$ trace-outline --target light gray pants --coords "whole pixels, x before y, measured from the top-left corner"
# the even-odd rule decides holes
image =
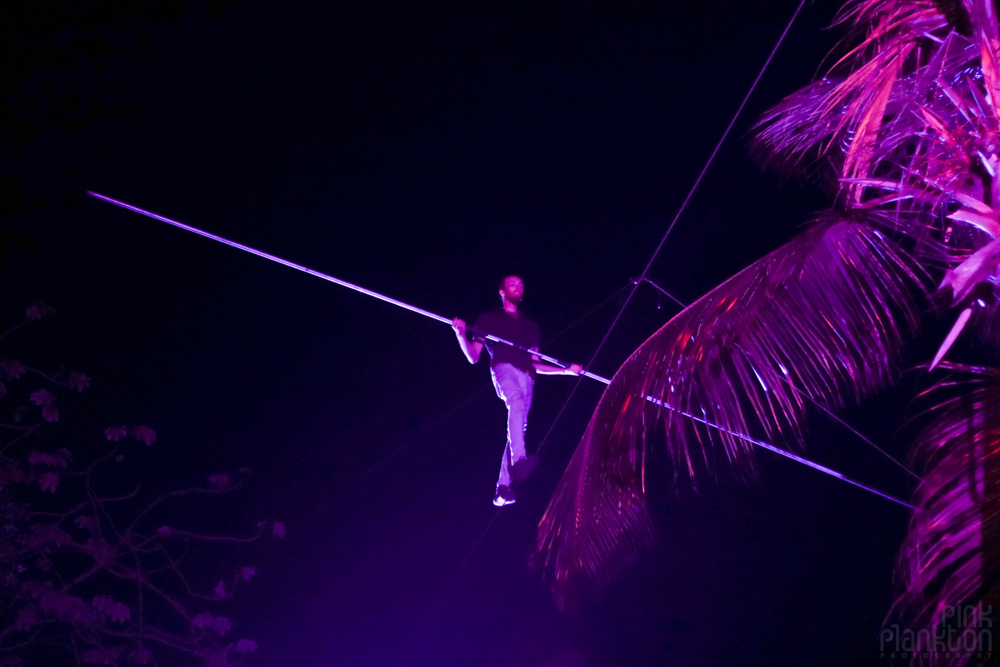
[[[500,363],[490,369],[497,394],[504,402],[508,411],[508,429],[507,442],[503,457],[498,481],[498,485],[510,486],[511,481],[511,469],[515,463],[526,457],[524,433],[527,425],[527,417],[531,406],[534,381],[530,373],[523,371],[508,363]]]

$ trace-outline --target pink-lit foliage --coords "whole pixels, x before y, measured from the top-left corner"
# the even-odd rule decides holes
[[[226,612],[228,600],[257,573],[253,566],[244,563],[214,572],[210,563],[219,561],[219,550],[267,537],[284,537],[282,523],[263,520],[244,536],[205,533],[163,523],[163,516],[185,517],[170,506],[183,503],[186,512],[196,498],[211,503],[241,487],[247,472],[211,474],[202,486],[169,491],[153,498],[144,498],[137,479],[124,491],[113,487],[124,479],[123,468],[142,449],[157,443],[157,432],[147,425],[113,425],[95,433],[88,444],[64,445],[58,428],[65,415],[59,408],[90,387],[90,378],[81,372],[46,373],[18,360],[4,359],[0,361],[0,667],[67,664],[108,665],[185,664],[219,667],[237,664],[258,648],[256,642],[241,636]],[[28,308],[23,322],[0,336],[0,347],[13,331],[43,318],[51,310],[40,304]]]
[[[846,0],[837,22],[850,30],[826,73],[767,112],[757,127],[756,149],[771,164],[826,180],[836,195],[831,209],[797,237],[716,287],[665,324],[623,363],[601,400],[539,526],[532,562],[549,575],[559,605],[606,585],[629,567],[652,541],[655,529],[646,505],[647,463],[652,447],[666,448],[678,477],[703,478],[725,465],[748,477],[753,473],[753,453],[734,433],[760,433],[788,448],[802,445],[814,404],[831,413],[892,383],[922,318],[933,319],[924,298],[930,296],[951,328],[926,366],[940,380],[920,398],[932,419],[912,446],[911,460],[920,479],[911,500],[914,509],[896,573],[901,587],[889,614],[904,630],[901,659],[916,664],[966,664],[986,658],[956,640],[980,640],[967,631],[987,626],[1000,597],[1000,371],[989,367],[1000,347],[1000,21],[995,0]],[[685,417],[698,414],[722,428],[709,428]],[[973,366],[954,363],[955,354],[972,357]]]

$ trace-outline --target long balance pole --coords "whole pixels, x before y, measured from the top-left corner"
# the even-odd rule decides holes
[[[452,320],[341,279],[328,275],[239,243],[92,191],[87,191],[89,196],[235,248],[378,299],[451,326]],[[851,479],[836,471],[772,445],[713,423],[704,418],[668,405],[651,396],[643,396],[646,400],[714,429],[773,452],[897,503],[913,509],[908,503]],[[488,340],[524,350],[545,361],[566,368],[570,364],[490,334],[486,334],[469,327],[473,331]],[[611,382],[608,378],[584,370],[580,374],[607,385]]]

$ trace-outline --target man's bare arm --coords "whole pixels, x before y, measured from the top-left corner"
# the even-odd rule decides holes
[[[461,349],[464,355],[471,365],[478,362],[483,348],[483,343],[476,341],[471,342],[466,339],[466,322],[456,317],[453,321],[452,326],[455,332]]]
[[[571,375],[578,376],[584,370],[580,364],[571,364],[568,368],[564,368],[547,364],[541,363],[538,357],[532,356],[533,366],[537,374],[546,375]]]

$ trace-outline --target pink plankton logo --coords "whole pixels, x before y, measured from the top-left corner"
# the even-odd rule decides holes
[[[984,606],[981,601],[975,605],[944,606],[939,623],[933,630],[924,627],[918,630],[902,627],[898,623],[883,627],[879,635],[880,657],[888,660],[903,659],[942,659],[949,660],[961,657],[971,657],[977,659],[989,659],[993,657],[993,605]]]

